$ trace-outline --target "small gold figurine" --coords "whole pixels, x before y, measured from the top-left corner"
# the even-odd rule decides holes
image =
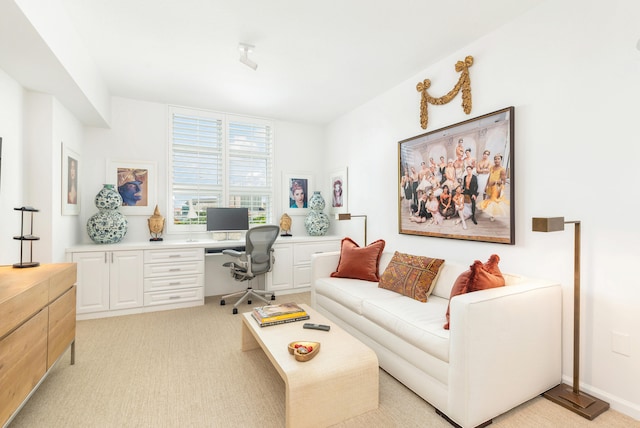
[[[161,237],[165,224],[165,218],[160,214],[157,204],[153,214],[148,220],[148,224],[149,230],[152,236],[151,241],[164,241]]]
[[[287,214],[285,213],[281,216],[279,225],[283,233],[279,236],[287,237],[288,236],[292,236],[289,232],[291,228],[291,224],[292,222],[291,217]]]

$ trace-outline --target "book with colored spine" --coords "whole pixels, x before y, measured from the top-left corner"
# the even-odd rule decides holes
[[[309,317],[305,310],[303,309],[295,303],[283,303],[285,304],[269,305],[253,308],[252,315],[260,325],[271,323],[289,321],[295,321],[303,319],[309,319]]]

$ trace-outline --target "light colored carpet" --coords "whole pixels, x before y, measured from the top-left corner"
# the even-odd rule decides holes
[[[231,306],[219,306],[217,298],[209,298],[202,307],[77,322],[76,365],[69,366],[69,351],[59,361],[43,384],[12,422],[11,428],[58,427],[247,427],[273,428],[285,426],[284,383],[260,349],[243,353],[240,349],[240,315],[231,315]],[[380,375],[380,402],[379,409],[341,423],[337,427],[451,427],[448,423],[436,414],[431,406],[381,370]],[[590,422],[542,398],[538,397],[495,419],[493,427],[626,427],[640,427],[640,422],[611,410]],[[309,292],[279,296],[277,302],[309,303]]]

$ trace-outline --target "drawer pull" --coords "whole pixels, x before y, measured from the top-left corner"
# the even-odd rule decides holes
[[[178,299],[181,297],[179,296],[170,296],[169,299],[172,300]]]
[[[179,285],[182,283],[180,282],[173,282],[169,283],[169,285]]]
[[[171,272],[179,271],[182,269],[178,268],[173,268],[168,270]]]
[[[168,256],[171,258],[178,258],[182,256],[179,254],[172,254]]]

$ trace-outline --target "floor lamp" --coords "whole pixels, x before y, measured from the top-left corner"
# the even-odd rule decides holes
[[[573,353],[573,388],[563,383],[545,392],[542,396],[588,419],[592,420],[599,415],[609,409],[610,404],[580,391],[579,386],[580,335],[580,237],[580,221],[565,221],[563,217],[555,217],[551,218],[532,218],[532,231],[545,232],[564,231],[564,224],[574,224],[574,273],[573,332],[574,336]]]
[[[364,219],[364,245],[366,248],[367,244],[367,215],[353,215],[349,213],[338,213],[340,214],[336,214],[336,219],[339,220],[351,220],[351,218],[359,217],[363,217]]]

